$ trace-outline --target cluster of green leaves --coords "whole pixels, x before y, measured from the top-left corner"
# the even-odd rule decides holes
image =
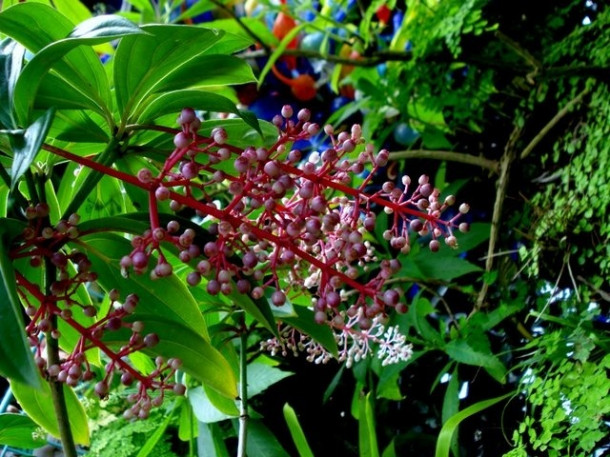
[[[539,362],[526,371],[520,383],[527,400],[527,414],[513,434],[513,438],[516,448],[504,456],[516,457],[528,455],[529,452],[540,452],[550,456],[572,455],[582,457],[589,456],[604,439],[608,438],[609,428],[605,419],[610,413],[610,381],[607,374],[610,367],[610,356],[606,353],[608,337],[600,338],[593,330],[581,327],[572,328],[568,326],[546,334],[530,344],[527,349],[535,349],[535,354],[531,359]]]

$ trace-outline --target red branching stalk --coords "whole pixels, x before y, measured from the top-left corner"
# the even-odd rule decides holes
[[[74,319],[74,313],[79,312],[91,319],[98,313],[94,305],[78,303],[77,289],[97,280],[97,275],[91,270],[91,263],[84,254],[75,250],[65,253],[65,244],[79,236],[77,226],[79,219],[77,215],[71,215],[67,221],[59,221],[56,227],[43,226],[43,220],[48,222],[49,205],[41,203],[29,207],[25,211],[29,224],[23,231],[23,237],[10,252],[11,258],[29,257],[31,266],[50,265],[53,277],[48,279],[48,294],[20,273],[16,273],[18,292],[26,306],[26,314],[32,318],[26,329],[30,343],[36,348],[35,360],[43,375],[75,387],[81,380],[89,381],[95,377],[85,353],[92,348],[99,348],[108,358],[104,378],[96,384],[95,391],[101,397],[106,397],[112,379],[116,372],[121,373],[121,381],[125,386],[137,382],[138,392],[128,398],[133,404],[125,413],[126,418],[146,418],[152,406],[160,406],[166,390],[171,389],[178,394],[184,393],[185,386],[171,382],[171,378],[182,363],[177,359],[164,360],[158,357],[156,361],[157,369],[145,376],[126,362],[126,357],[135,352],[152,347],[159,342],[158,335],[151,333],[143,335],[144,324],[139,321],[129,322],[125,320],[135,309],[139,298],[133,294],[129,295],[119,304],[120,293],[115,290],[109,292],[110,308],[106,315],[86,326]],[[81,335],[70,354],[60,360],[45,360],[42,349],[43,340],[39,336],[43,332],[56,341],[61,335],[54,322],[60,318]],[[106,331],[116,331],[122,328],[128,328],[132,333],[127,343],[117,351],[103,342],[102,337]],[[150,397],[149,392],[155,390],[160,392],[154,399]],[[74,266],[76,272],[71,274],[70,263]]]
[[[192,109],[184,109],[178,120],[183,127],[174,137],[175,148],[156,177],[150,169],[142,169],[135,177],[50,146],[45,148],[58,155],[146,190],[149,195],[151,229],[133,240],[134,251],[120,261],[124,270],[133,267],[136,273],[145,273],[152,251],[158,252],[159,260],[151,274],[157,278],[173,273],[163,255],[160,242],[168,242],[180,248],[180,259],[188,262],[204,254],[195,271],[188,276],[189,285],[197,285],[206,276],[208,293],[231,293],[235,279],[239,291],[260,299],[266,286],[274,290],[271,299],[274,304],[281,305],[286,301],[285,290],[309,289],[313,294],[317,322],[328,322],[340,315],[340,305],[347,301],[343,286],[357,291],[356,300],[347,310],[349,317],[359,316],[359,326],[366,331],[375,316],[386,315],[388,306],[404,312],[407,306],[401,302],[402,290],[384,288],[387,279],[401,268],[398,260],[378,260],[373,244],[365,239],[366,233],[374,229],[379,207],[391,217],[391,226],[383,235],[394,249],[407,254],[410,248],[410,232],[432,237],[429,245],[432,252],[439,249],[441,236],[451,248],[458,244],[453,232],[459,215],[468,211],[468,205],[460,206],[458,214],[449,220],[441,219],[441,213],[456,202],[452,195],[440,203],[439,191],[430,184],[427,176],[420,176],[414,190],[410,191],[411,179],[407,176],[402,177],[402,188],[389,181],[372,193],[365,192],[372,176],[388,162],[389,153],[383,149],[376,155],[371,145],[363,146],[360,127],[356,125],[348,132],[335,133],[330,125],[324,129],[332,141],[332,147],[320,153],[314,151],[305,161],[298,150],[287,151],[287,145],[299,140],[305,140],[318,133],[319,127],[309,121],[309,111],[301,110],[294,122],[292,109],[286,105],[274,120],[279,132],[278,139],[269,149],[252,147],[243,149],[227,144],[227,133],[222,129],[214,129],[209,138],[197,135],[200,123]],[[195,232],[188,229],[178,236],[179,224],[173,220],[166,229],[159,226],[157,200],[169,200],[174,211],[188,206],[200,215],[215,220],[208,229],[217,239],[200,247],[194,243]],[[224,184],[232,197],[224,207],[217,207],[211,200],[207,189]],[[355,188],[348,185],[371,164],[371,173]],[[223,172],[215,166],[229,160],[233,163],[234,173]],[[252,288],[247,277],[251,277],[259,284]],[[371,266],[379,269],[377,274],[370,276]],[[460,230],[467,230],[466,224],[460,224]],[[241,262],[233,257],[238,252]]]

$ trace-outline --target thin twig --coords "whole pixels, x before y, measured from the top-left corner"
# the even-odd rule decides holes
[[[588,92],[588,89],[584,89],[575,97],[566,104],[540,131],[530,142],[521,153],[520,159],[526,158],[537,145],[560,120],[577,104],[581,102],[584,97]]]
[[[210,0],[211,3],[231,16],[232,19],[236,21],[239,26],[257,43],[262,47],[264,52],[268,54],[272,52],[271,48],[249,27],[245,24],[232,8],[230,8],[221,2],[217,0]]]
[[[413,60],[412,53],[408,52],[388,51],[379,51],[367,56],[356,58],[342,57],[337,55],[322,53],[317,51],[302,49],[285,49],[282,54],[284,56],[292,56],[301,57],[309,59],[317,59],[329,62],[361,67],[371,67],[385,62],[394,61],[408,61]],[[251,59],[269,56],[270,52],[263,49],[261,50],[247,51],[239,54],[239,57],[246,59]]]
[[[503,155],[500,162],[500,174],[497,187],[492,217],[489,242],[485,270],[488,274],[492,270],[494,258],[495,247],[499,236],[500,224],[504,200],[508,187],[510,167],[516,156],[516,143],[520,137],[522,131],[521,127],[515,127],[509,138]],[[478,296],[473,312],[480,310],[484,303],[490,285],[484,281]]]
[[[247,371],[247,342],[248,334],[245,322],[243,322],[243,328],[240,334],[240,373],[239,384],[240,406],[239,426],[238,437],[238,444],[237,457],[246,457],[247,428],[249,416],[248,411]]]
[[[491,160],[480,156],[476,156],[469,154],[451,151],[416,149],[418,150],[407,150],[394,152],[390,154],[390,160],[407,159],[407,158],[416,159],[426,159],[443,160],[468,164],[482,167],[498,174],[500,169],[498,161]]]

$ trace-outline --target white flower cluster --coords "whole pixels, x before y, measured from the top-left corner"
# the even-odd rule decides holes
[[[369,330],[362,330],[357,327],[358,316],[354,316],[341,326],[332,325],[339,350],[338,361],[345,362],[348,368],[357,362],[375,354],[382,362],[383,366],[409,360],[412,355],[412,345],[407,343],[405,336],[401,334],[397,326],[386,327],[379,318],[373,319],[373,324]],[[332,354],[320,344],[307,335],[303,334],[293,327],[287,326],[282,326],[279,339],[273,338],[261,343],[261,349],[268,351],[273,355],[281,354],[287,357],[289,350],[295,356],[303,352],[307,353],[307,360],[316,364],[325,363],[334,358]]]

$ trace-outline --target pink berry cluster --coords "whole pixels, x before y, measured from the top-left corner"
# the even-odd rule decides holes
[[[164,258],[160,246],[161,242],[169,242],[178,247],[182,261],[197,260],[196,268],[186,279],[194,287],[204,279],[209,294],[249,293],[255,300],[265,296],[276,306],[284,305],[290,295],[310,294],[314,297],[315,321],[328,324],[346,308],[349,319],[358,315],[358,324],[362,330],[370,329],[376,316],[386,316],[389,309],[406,312],[403,292],[398,288],[387,287],[387,280],[402,268],[398,259],[380,259],[372,235],[379,217],[389,217],[389,228],[382,234],[397,254],[409,252],[411,233],[430,237],[429,247],[433,251],[440,249],[440,238],[450,247],[457,247],[456,229],[467,231],[468,225],[457,221],[469,206],[462,203],[455,217],[445,220],[441,214],[456,201],[452,195],[440,201],[440,193],[423,174],[414,185],[408,176],[402,177],[400,186],[388,180],[375,192],[366,192],[376,171],[388,163],[389,153],[385,149],[376,153],[372,145],[365,144],[359,124],[352,126],[350,131],[335,132],[331,125],[323,128],[332,146],[306,155],[290,145],[321,133],[318,125],[310,121],[310,112],[304,109],[295,114],[290,106],[285,106],[272,121],[278,129],[278,138],[272,146],[239,148],[231,145],[226,131],[216,127],[208,137],[197,135],[201,123],[192,109],[184,109],[178,119],[182,129],[174,137],[175,148],[156,175],[148,168],[139,170],[137,178],[149,191],[151,229],[133,240],[134,250],[121,261],[122,266],[143,274],[154,251],[159,253],[157,264],[151,272],[152,277],[171,275],[171,267]],[[195,242],[195,231],[188,229],[179,235],[179,224],[174,220],[160,227],[157,203],[168,199],[173,210],[189,207],[208,220],[208,232],[215,238],[200,245]],[[215,201],[214,192],[223,188],[228,195],[224,202]],[[360,176],[365,169],[371,170],[365,179]]]
[[[165,390],[171,389],[178,394],[184,393],[185,386],[171,382],[171,378],[180,364],[179,359],[171,359],[166,363],[161,359],[157,359],[157,369],[146,375],[139,372],[127,362],[129,354],[155,346],[160,341],[155,333],[144,333],[144,324],[140,321],[127,322],[125,318],[133,314],[139,301],[135,294],[128,295],[120,302],[120,294],[115,288],[108,293],[109,306],[103,317],[99,317],[97,307],[90,303],[81,303],[78,292],[79,288],[88,286],[97,280],[97,275],[91,271],[91,263],[85,254],[76,250],[67,251],[66,243],[78,237],[77,223],[79,219],[77,215],[73,215],[66,221],[59,221],[54,228],[48,225],[48,207],[45,203],[27,207],[25,213],[29,223],[23,230],[22,241],[11,252],[12,259],[29,258],[31,266],[41,266],[47,259],[55,274],[55,280],[51,282],[46,293],[37,285],[20,273],[16,273],[19,294],[26,306],[26,314],[31,318],[26,330],[30,343],[35,349],[35,361],[42,374],[73,387],[84,381],[92,381],[96,375],[87,357],[87,351],[95,347],[101,350],[108,358],[103,379],[96,384],[94,390],[101,397],[106,397],[114,375],[118,373],[122,384],[128,386],[137,381],[138,391],[128,399],[135,404],[126,412],[126,417],[147,417],[151,407],[162,403]],[[70,353],[65,353],[59,363],[51,363],[45,358],[43,334],[58,340],[61,336],[56,320],[61,320],[78,332],[80,336]],[[130,329],[131,335],[126,345],[117,350],[110,347],[103,341],[104,334],[122,329]],[[148,393],[154,390],[160,392],[153,400]]]

